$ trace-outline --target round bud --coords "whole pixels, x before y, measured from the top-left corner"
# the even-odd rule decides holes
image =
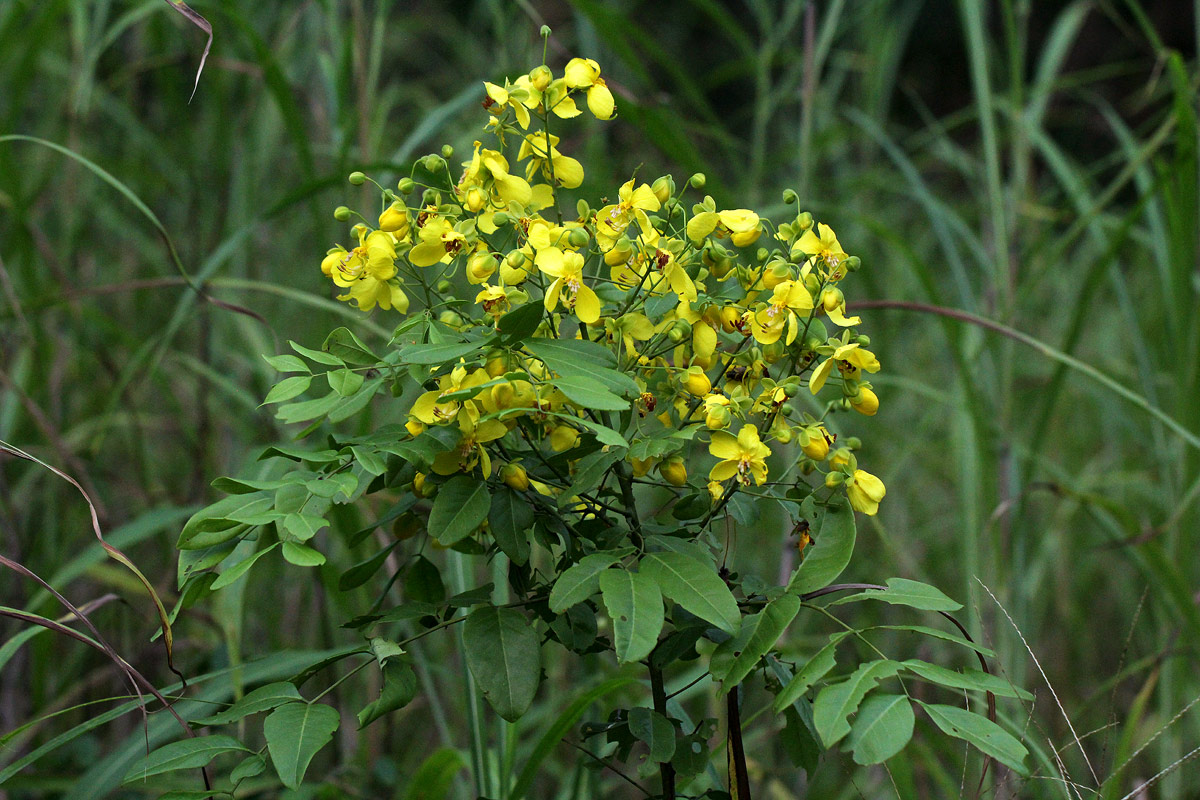
[[[785,204],[791,205],[798,202],[798,195],[794,190],[789,188],[784,190],[782,197]]]
[[[500,473],[501,478],[504,483],[511,488],[517,491],[526,491],[530,488],[530,483],[527,472],[520,464],[510,463],[501,468]]]
[[[785,394],[789,399],[794,398],[800,392],[800,386],[796,383],[785,383],[782,387]]]
[[[689,179],[689,183],[692,187],[699,188],[704,188],[706,184],[706,177],[704,173],[694,173]]]
[[[423,165],[427,171],[433,172],[437,171],[444,162],[440,157],[434,154],[429,154],[422,161]]]
[[[351,209],[345,206],[338,206],[334,212],[334,218],[338,221],[348,221],[352,214]]]
[[[687,482],[687,471],[682,457],[675,457],[659,465],[659,473],[670,484],[676,486],[684,486]]]
[[[826,475],[825,484],[828,488],[835,488],[843,483],[845,479],[844,473],[839,472],[831,472]]]
[[[770,251],[766,248],[761,247],[756,250],[755,257],[757,262],[762,263],[766,261],[770,256]]]
[[[506,257],[506,263],[510,268],[515,269],[523,267],[526,261],[526,255],[519,250],[513,250],[508,253]]]
[[[843,440],[846,447],[855,450],[861,449],[862,445],[861,438],[852,436]]]
[[[441,149],[441,153],[442,157],[448,159],[452,157],[454,153],[454,148],[448,144],[444,144]]]
[[[551,34],[551,28],[546,25],[542,25],[540,29],[539,35],[544,38],[548,38]]]
[[[348,179],[351,184],[356,186],[361,185],[366,182],[366,175],[360,171],[355,171],[350,174]]]
[[[588,242],[588,236],[587,231],[581,228],[572,228],[569,233],[567,239],[570,246],[577,249],[586,246]]]
[[[440,313],[438,317],[439,322],[450,327],[458,327],[462,325],[463,321],[462,317],[454,311],[447,310]]]
[[[656,179],[650,188],[660,203],[666,203],[668,199],[674,192],[675,188],[673,178],[669,175],[664,175]]]
[[[870,345],[871,341],[870,337],[865,334],[858,334],[854,339],[859,345],[865,347]]]
[[[540,65],[532,70],[529,74],[531,84],[537,91],[543,91],[549,84],[552,80],[552,71],[545,65]]]
[[[403,194],[409,194],[415,189],[415,182],[410,178],[406,177],[401,179],[400,179],[397,185],[398,190]]]
[[[431,205],[440,205],[440,193],[431,188],[428,188],[423,191],[422,196],[421,204],[426,206]]]
[[[493,214],[492,220],[495,225],[499,227],[502,227],[508,224],[510,220],[509,214],[503,211],[499,211]]]
[[[443,279],[438,281],[435,287],[436,291],[440,294],[448,293],[452,288],[452,283],[448,280]]]
[[[810,212],[805,211],[800,213],[797,218],[797,224],[802,231],[807,231],[813,226],[813,218]]]
[[[794,416],[795,412],[795,408],[789,405],[785,405],[781,407],[781,411],[782,415],[786,417],[790,417]]]
[[[850,256],[842,262],[842,263],[848,272],[854,272],[861,268],[861,259],[857,256]]]

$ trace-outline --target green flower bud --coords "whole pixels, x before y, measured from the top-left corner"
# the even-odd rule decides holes
[[[694,173],[689,179],[689,184],[695,188],[704,188],[706,184],[706,177],[704,173]]]
[[[826,475],[825,481],[825,485],[830,488],[835,488],[843,483],[845,479],[845,475],[840,472],[831,472]]]
[[[810,212],[805,211],[800,213],[797,218],[797,223],[801,231],[808,231],[813,225],[813,218]]]
[[[545,64],[536,67],[529,73],[530,81],[534,88],[540,91],[544,90],[553,79],[552,72]]]
[[[350,174],[348,179],[351,184],[356,186],[361,185],[366,181],[366,175],[360,171],[355,171]]]
[[[524,266],[526,262],[526,255],[519,250],[513,250],[508,253],[506,257],[506,264],[513,269],[518,269]]]
[[[860,438],[851,436],[842,440],[845,446],[853,450],[861,449],[862,443]]]
[[[871,340],[869,336],[864,334],[858,334],[854,339],[855,342],[864,347],[871,345]]]
[[[794,189],[784,189],[782,197],[784,203],[788,205],[794,204],[798,202],[798,196]]]
[[[436,291],[440,294],[448,293],[452,288],[451,281],[443,279],[438,282],[435,287]]]
[[[345,221],[349,220],[352,214],[351,209],[345,206],[338,206],[334,212],[334,218],[338,221]]]
[[[399,180],[397,187],[402,194],[409,194],[415,189],[415,182],[410,178],[406,177]]]
[[[454,148],[448,144],[444,144],[441,149],[441,153],[442,157],[448,159],[452,157],[454,153]]]
[[[668,198],[675,193],[675,185],[673,179],[670,175],[666,175],[658,177],[651,186],[651,189],[660,203],[666,203]]]
[[[842,264],[848,272],[854,272],[861,268],[861,259],[857,256],[850,256],[842,262]]]
[[[540,29],[539,35],[543,38],[548,38],[551,34],[551,28],[546,25],[542,25]]]
[[[493,223],[499,227],[507,225],[510,221],[509,214],[503,211],[498,211],[492,216]]]
[[[455,312],[447,310],[440,313],[438,317],[438,321],[450,327],[458,327],[462,325],[463,321],[462,317]]]
[[[573,228],[568,235],[568,242],[572,248],[581,248],[587,245],[588,241],[588,234],[583,228]]]
[[[755,256],[757,262],[762,263],[766,261],[770,257],[770,253],[768,249],[759,247],[756,251]]]
[[[435,173],[444,162],[444,160],[438,156],[433,154],[429,154],[423,160],[423,164],[426,170]]]

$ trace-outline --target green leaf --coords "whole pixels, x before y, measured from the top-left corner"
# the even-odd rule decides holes
[[[498,320],[497,327],[501,335],[501,343],[506,346],[512,346],[531,336],[535,332],[543,317],[544,306],[538,302],[530,302],[505,314]]]
[[[243,780],[260,774],[266,769],[266,762],[264,757],[258,754],[254,754],[246,758],[235,767],[230,774],[230,782],[236,785]]]
[[[231,751],[249,751],[242,743],[232,737],[225,735],[214,735],[190,738],[170,743],[153,751],[140,761],[126,774],[124,782],[128,783],[175,770],[199,768],[207,765],[219,754]]]
[[[574,376],[556,378],[553,382],[553,386],[563,392],[569,400],[583,408],[608,411],[621,411],[629,408],[629,401],[624,399],[609,391],[603,384],[589,377]]]
[[[404,795],[404,800],[445,800],[449,798],[455,775],[468,766],[458,749],[442,748],[435,752],[421,764],[408,782],[408,787]]]
[[[599,591],[599,575],[626,555],[628,551],[609,551],[583,557],[580,561],[563,572],[556,581],[549,596],[549,607],[554,612],[560,614],[575,604],[585,601]]]
[[[483,342],[470,342],[462,343],[453,342],[441,344],[417,344],[404,347],[399,350],[398,355],[400,363],[423,365],[453,363],[464,357],[478,352],[484,344]]]
[[[245,558],[222,571],[211,584],[210,591],[216,591],[235,582],[252,567],[262,557],[276,548],[278,542]]]
[[[521,612],[512,608],[499,608],[488,606],[476,610],[469,615],[464,623],[463,640],[468,666],[478,686],[497,713],[508,722],[515,721],[530,707],[537,689],[540,677],[540,645],[538,633]]]
[[[975,669],[967,668],[961,671],[953,670],[918,660],[908,660],[901,663],[905,669],[931,682],[950,688],[990,692],[998,696],[1019,698],[1025,700],[1033,700],[1033,694],[1013,686],[1003,678]]]
[[[836,664],[836,648],[839,642],[847,636],[850,632],[840,632],[831,636],[829,642],[812,656],[781,690],[773,703],[773,710],[777,713],[781,713],[788,707],[800,700],[814,684],[831,671]]]
[[[292,512],[284,516],[282,523],[288,534],[292,536],[297,542],[304,542],[314,537],[316,533],[330,524],[324,518],[316,515]]]
[[[287,404],[278,408],[275,417],[288,424],[312,420],[325,416],[342,398],[335,392],[331,392],[323,397],[296,403]]]
[[[392,659],[405,655],[407,653],[398,642],[381,637],[374,637],[370,639],[370,648],[372,653],[381,667],[386,666],[388,662]]]
[[[856,535],[854,515],[844,498],[835,496],[824,510],[818,522],[813,545],[791,579],[787,588],[789,593],[802,595],[828,586],[838,577],[848,564],[852,554]]]
[[[297,356],[286,354],[282,355],[271,356],[263,355],[264,360],[277,371],[282,373],[297,372],[311,373],[311,371],[307,364]]]
[[[373,353],[355,334],[345,327],[339,327],[331,332],[322,345],[322,350],[326,351],[343,362],[360,366],[373,366],[379,364],[381,359]]]
[[[263,686],[248,693],[229,708],[214,715],[190,720],[195,725],[220,725],[238,721],[250,715],[270,710],[287,703],[300,701],[304,699],[293,684],[289,682],[277,682]]]
[[[944,733],[963,740],[1022,775],[1030,774],[1024,762],[1028,752],[1024,745],[1001,727],[982,716],[955,706],[925,703],[917,700],[933,721]]]
[[[623,458],[623,452],[618,448],[611,448],[607,451],[599,450],[580,459],[575,463],[573,481],[567,492],[563,493],[559,500],[560,508],[577,496],[591,492],[599,486],[605,474],[614,463]]]
[[[429,520],[429,531],[441,544],[449,546],[473,533],[487,518],[491,505],[491,499],[485,482],[465,475],[460,475],[451,479],[437,491]]]
[[[712,655],[712,664],[722,663],[721,675],[710,666],[714,678],[722,682],[722,692],[727,692],[742,682],[772,648],[799,611],[800,601],[797,596],[785,594],[772,601],[760,612],[745,618],[739,635],[723,642]]]
[[[380,697],[359,711],[357,717],[360,730],[386,714],[408,705],[416,695],[417,685],[417,678],[411,666],[399,661],[393,661],[383,667],[383,685]]]
[[[530,550],[529,531],[534,521],[534,512],[522,495],[507,486],[501,486],[492,497],[488,517],[491,532],[500,548],[514,564],[523,565],[528,561]]]
[[[324,704],[292,703],[276,709],[264,721],[263,730],[272,762],[282,783],[290,789],[298,788],[312,759],[332,738],[340,723],[340,714],[332,707]]]
[[[878,660],[863,664],[844,681],[826,687],[818,694],[814,703],[814,724],[825,746],[830,748],[850,732],[848,717],[856,711],[865,696],[880,680],[897,674],[902,667],[899,663],[888,660]]]
[[[293,341],[289,340],[288,344],[293,350],[315,362],[326,365],[339,367],[344,366],[342,360],[326,352],[310,349],[300,345]]]
[[[322,553],[306,545],[293,542],[284,542],[282,546],[282,554],[287,561],[297,566],[304,567],[316,567],[325,563],[326,559]]]
[[[573,700],[570,704],[545,730],[517,777],[510,795],[510,800],[522,800],[533,784],[539,766],[568,734],[591,705],[606,695],[635,683],[632,678],[613,678],[584,692]]]
[[[831,605],[838,605],[865,599],[879,600],[895,605],[909,606],[917,609],[933,611],[955,611],[962,608],[962,604],[953,600],[936,588],[927,584],[902,578],[888,578],[886,582],[887,590],[871,589],[841,598]]]
[[[387,466],[385,460],[377,453],[379,452],[374,449],[363,446],[352,446],[351,451],[357,463],[367,472],[375,476],[383,475],[387,470]]]
[[[363,374],[346,368],[338,369],[326,373],[327,380],[331,388],[341,396],[346,397],[353,395],[362,387],[365,379]]]
[[[667,717],[651,709],[643,707],[636,707],[629,710],[628,724],[630,732],[635,738],[647,744],[649,748],[649,761],[657,763],[668,763],[674,755],[676,748],[675,727]]]
[[[663,599],[657,583],[649,576],[620,569],[607,569],[597,576],[604,604],[613,623],[613,642],[619,663],[636,662],[646,657],[655,646],[664,623]]]
[[[358,478],[352,474],[342,472],[323,476],[318,479],[308,481],[304,485],[307,490],[318,497],[325,499],[333,499],[340,491],[348,500],[358,487]]]
[[[261,405],[266,405],[290,400],[305,392],[310,386],[312,379],[309,375],[287,377],[272,387]]]
[[[623,396],[633,396],[641,391],[632,378],[616,369],[617,365],[616,357],[608,348],[593,342],[574,339],[531,339],[524,344],[526,348],[562,378],[589,378],[599,383],[611,393]]]
[[[688,611],[732,635],[737,635],[741,622],[741,616],[735,599],[727,586],[711,565],[697,561],[683,553],[673,552],[663,552],[648,554],[640,563],[639,570],[658,583],[663,595]]]
[[[348,591],[364,584],[382,565],[387,557],[400,542],[396,541],[363,561],[352,566],[342,573],[339,578],[338,587],[339,591]]]
[[[875,695],[863,702],[852,725],[847,745],[852,750],[854,761],[862,766],[881,763],[895,755],[906,746],[912,737],[915,719],[910,700],[904,695]]]

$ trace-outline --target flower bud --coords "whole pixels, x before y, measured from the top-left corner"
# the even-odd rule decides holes
[[[551,28],[547,25],[543,24],[540,29],[539,35],[543,38],[548,38],[551,34]]]
[[[878,410],[879,404],[879,399],[870,387],[860,386],[856,395],[850,399],[851,407],[856,411],[867,416],[874,416]]]
[[[436,291],[440,294],[447,294],[452,288],[452,283],[446,279],[440,279],[435,286]]]
[[[670,175],[664,175],[656,179],[651,186],[652,191],[661,204],[665,204],[674,192],[675,187],[673,179]]]
[[[798,196],[794,189],[784,189],[782,197],[784,203],[788,205],[796,204],[798,201]]]
[[[474,213],[478,213],[485,207],[487,200],[487,196],[479,186],[472,186],[466,192],[463,199],[463,203],[466,209]]]
[[[787,262],[781,260],[773,262],[767,266],[763,276],[763,287],[769,290],[773,290],[776,286],[793,277],[791,267]]]
[[[841,262],[842,266],[849,272],[855,272],[861,268],[861,259],[857,256],[849,256]]]
[[[530,81],[531,85],[538,91],[543,91],[549,84],[553,78],[552,72],[549,67],[543,64],[536,67],[529,73]],[[549,35],[547,33],[542,35]]]
[[[401,238],[409,233],[410,225],[408,211],[403,203],[394,202],[379,216],[379,226],[381,230],[399,234]]]
[[[845,474],[835,471],[827,474],[825,478],[825,485],[829,488],[835,488],[843,483],[845,479]]]
[[[588,236],[587,231],[581,228],[574,228],[570,230],[567,238],[568,244],[573,248],[581,248],[587,245],[588,241]]]
[[[682,382],[685,389],[691,394],[696,397],[703,397],[711,391],[712,387],[711,381],[702,369],[696,365],[687,370]]]
[[[704,173],[694,173],[689,179],[689,183],[692,187],[700,189],[704,188],[706,184],[706,177]]]
[[[468,281],[472,284],[479,284],[484,282],[496,271],[497,260],[488,250],[478,250],[469,258],[466,270]]]
[[[414,418],[410,418],[406,424],[405,427],[409,434],[415,437],[421,434],[426,428],[425,424]]]
[[[675,486],[684,486],[687,482],[687,471],[682,457],[676,456],[659,465],[659,473],[667,482]]]
[[[495,378],[499,377],[508,371],[508,360],[504,351],[495,351],[489,355],[485,365],[485,370],[490,377]]]
[[[414,494],[422,498],[430,496],[434,492],[434,487],[427,484],[425,473],[418,472],[414,475],[412,487]]]
[[[410,178],[406,177],[401,179],[400,179],[397,185],[398,191],[403,194],[409,194],[414,190],[416,183]]]
[[[797,217],[796,223],[802,231],[806,231],[812,228],[813,224],[813,218],[810,212],[805,211],[800,213]]]
[[[822,305],[826,312],[830,312],[844,305],[844,296],[840,289],[832,286],[828,286],[822,291],[821,300]]]
[[[654,458],[640,459],[631,456],[630,460],[632,468],[632,475],[635,477],[644,477],[658,460]]]
[[[829,452],[829,440],[824,426],[816,426],[805,430],[801,437],[801,448],[806,456],[816,461],[823,461]]]
[[[436,172],[446,162],[442,158],[435,154],[429,154],[422,159],[423,165],[428,172]]]
[[[556,452],[563,452],[572,448],[578,444],[580,437],[578,430],[568,425],[558,425],[550,432],[549,441],[552,449]]]
[[[346,206],[340,206],[335,209],[334,214],[335,220],[344,222],[349,220],[352,214],[351,209]]]
[[[774,342],[762,346],[762,360],[768,364],[775,364],[786,355],[786,347],[781,339]]]
[[[677,344],[681,343],[691,335],[691,324],[683,320],[677,320],[674,324],[668,331],[667,336],[670,341]]]
[[[505,484],[516,491],[527,491],[530,487],[530,482],[527,472],[521,465],[514,463],[510,463],[502,467],[500,471],[500,477]]]
[[[492,215],[492,222],[498,227],[502,227],[506,225],[510,222],[510,215],[503,211],[499,211]]]
[[[708,430],[720,430],[729,426],[732,416],[731,412],[727,404],[713,404],[706,413],[705,423]]]
[[[360,171],[354,171],[349,175],[348,179],[351,184],[358,186],[364,184],[366,180],[366,175]]]
[[[829,456],[829,463],[832,468],[838,469],[849,464],[851,455],[849,449],[845,447],[840,447]]]
[[[440,313],[437,320],[448,327],[457,328],[463,325],[463,318],[454,311],[447,310]]]
[[[868,347],[870,345],[871,341],[870,337],[865,334],[858,334],[854,339],[855,342],[864,347]]]
[[[444,144],[441,149],[441,153],[442,157],[448,159],[453,157],[454,151],[454,147],[448,144]]]
[[[846,447],[852,450],[856,450],[861,449],[862,445],[861,438],[852,436],[843,440]]]

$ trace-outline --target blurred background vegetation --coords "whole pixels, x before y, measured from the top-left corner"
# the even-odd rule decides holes
[[[204,35],[161,0],[10,0],[0,4],[0,132],[44,139],[0,139],[0,436],[74,475],[95,501],[106,532],[173,601],[175,534],[219,474],[253,475],[262,445],[295,435],[257,406],[275,377],[259,355],[279,352],[288,338],[315,347],[339,323],[384,341],[396,320],[380,312],[366,321],[335,301],[317,266],[326,248],[347,236],[330,212],[338,204],[369,207],[369,195],[344,180],[362,168],[388,185],[443,142],[467,152],[481,125],[481,80],[519,74],[540,61],[539,25],[552,26],[551,67],[576,54],[597,58],[619,102],[615,124],[583,124],[563,145],[589,167],[586,195],[611,194],[630,175],[705,172],[717,204],[787,215],[780,193],[790,187],[865,265],[850,286],[885,369],[874,381],[883,404],[877,419],[839,422],[869,444],[864,456],[890,487],[883,512],[864,527],[847,579],[876,581],[895,575],[931,582],[967,604],[971,632],[997,651],[996,666],[1038,698],[1004,717],[1034,748],[1038,778],[987,784],[991,797],[1200,797],[1200,765],[1179,764],[1200,742],[1200,609],[1200,281],[1198,247],[1196,8],[1181,0],[1066,2],[939,0],[452,2],[317,0],[283,4],[196,0],[215,31],[212,55],[189,103]],[[0,770],[67,730],[76,733],[0,784],[0,797],[89,797],[108,792],[145,745],[137,712],[82,732],[74,726],[111,708],[128,689],[103,656],[50,634],[31,636],[5,618],[0,638]],[[0,553],[33,569],[77,603],[115,594],[91,616],[117,649],[161,686],[173,680],[154,642],[155,614],[130,576],[101,556],[78,492],[27,461],[0,459]],[[273,654],[349,644],[339,619],[369,607],[383,581],[339,594],[338,573],[375,550],[338,548],[335,533],[324,548],[339,555],[318,572],[277,564],[182,616],[177,626],[177,661],[189,676]],[[359,736],[350,724],[319,762],[327,796],[475,797],[459,765],[469,743],[453,642],[429,639],[418,702]],[[790,763],[785,739],[760,725],[748,740],[762,797],[974,797],[960,748],[919,721],[919,739],[885,771],[827,759],[808,777]],[[551,663],[539,706],[514,728],[497,727],[518,764],[576,686],[602,678],[607,665]],[[564,744],[545,765],[536,797],[629,797],[629,785],[597,771],[573,772],[579,754]],[[772,576],[780,568],[786,530],[741,531],[737,564]],[[0,604],[53,617],[64,613],[34,582],[0,573]],[[830,628],[800,616],[787,648],[801,658]],[[879,647],[904,658],[917,641],[900,632]],[[1031,337],[940,314],[924,306],[955,309]],[[371,515],[347,510],[338,529],[357,530]],[[180,268],[211,298],[253,314],[209,302],[187,287]],[[892,609],[872,610],[880,621],[917,621]],[[260,675],[286,677],[288,664],[272,663]],[[152,217],[178,250],[178,269]],[[1154,788],[1128,794],[1166,768]]]

